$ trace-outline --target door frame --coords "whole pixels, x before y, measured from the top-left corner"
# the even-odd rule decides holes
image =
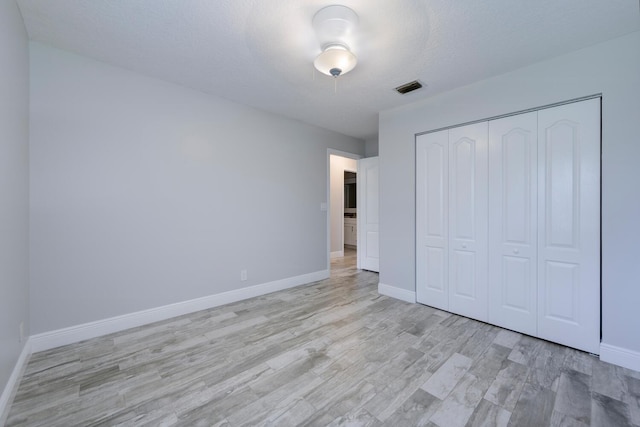
[[[326,231],[326,259],[327,271],[330,271],[331,265],[331,260],[330,256],[331,250],[330,242],[331,228],[331,192],[330,172],[331,174],[330,165],[330,156],[334,155],[351,159],[356,160],[363,158],[364,156],[330,148],[328,148],[326,158]],[[356,180],[360,180],[356,165],[356,171],[352,171],[357,174]],[[342,223],[342,228],[344,228],[344,217]],[[343,237],[343,245],[344,243],[344,235]],[[344,203],[343,199],[342,203]]]

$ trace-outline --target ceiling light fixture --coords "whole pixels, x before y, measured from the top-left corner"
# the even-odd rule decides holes
[[[358,15],[351,9],[345,6],[339,5],[332,5],[319,10],[314,16],[312,21],[317,37],[321,44],[322,48],[322,52],[316,58],[314,62],[315,68],[322,73],[335,78],[348,72],[354,69],[357,63],[357,57],[351,51],[347,42],[353,38],[355,29],[358,22]]]
[[[335,43],[325,46],[322,53],[316,57],[314,64],[315,68],[324,74],[335,77],[353,70],[357,63],[357,57],[344,45]]]

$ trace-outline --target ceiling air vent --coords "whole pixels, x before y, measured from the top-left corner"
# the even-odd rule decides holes
[[[422,88],[422,84],[418,81],[417,80],[410,82],[397,87],[395,89],[398,93],[402,94],[406,94],[408,93],[416,90]]]

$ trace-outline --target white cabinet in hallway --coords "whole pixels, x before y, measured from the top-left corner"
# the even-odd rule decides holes
[[[344,244],[346,245],[357,246],[357,220],[354,218],[344,218]]]
[[[416,293],[418,302],[595,353],[599,353],[600,331],[600,99],[598,98],[421,135],[416,138]]]

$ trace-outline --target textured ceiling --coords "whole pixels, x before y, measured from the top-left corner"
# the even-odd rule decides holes
[[[443,91],[522,67],[529,64],[632,32],[640,30],[639,0],[346,0],[337,2],[313,0],[17,0],[31,39],[142,73],[363,139],[377,135],[379,111],[422,99]],[[338,79],[336,94],[333,79],[313,71],[313,59],[321,51],[311,25],[313,14],[322,7],[338,3],[350,7],[359,14],[359,28],[350,46],[358,58],[358,67]],[[393,88],[414,79],[422,81],[428,87],[404,96],[394,92]]]

